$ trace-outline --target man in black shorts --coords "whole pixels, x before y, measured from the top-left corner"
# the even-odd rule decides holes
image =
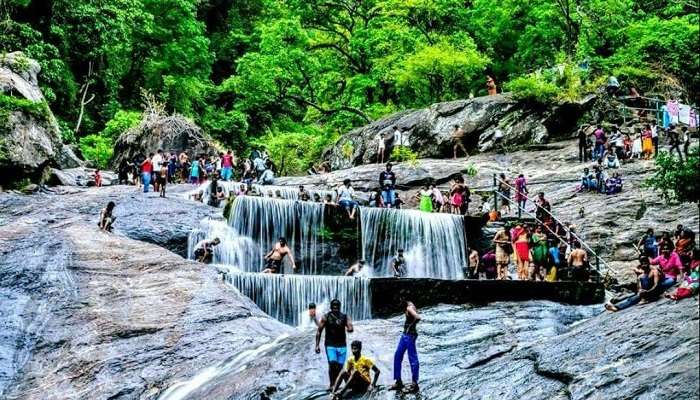
[[[295,264],[293,256],[285,238],[279,238],[278,241],[273,248],[264,258],[266,262],[266,266],[262,273],[273,273],[273,274],[282,272],[282,263],[284,258],[288,256],[291,261],[293,270],[296,271],[297,267]]]
[[[399,249],[397,256],[393,259],[391,264],[394,277],[400,278],[406,275],[406,262],[403,253],[403,249]]]
[[[218,237],[211,240],[203,240],[199,242],[195,245],[194,256],[195,260],[199,262],[208,263],[212,262],[213,254],[213,248],[219,244],[220,244],[220,240]]]

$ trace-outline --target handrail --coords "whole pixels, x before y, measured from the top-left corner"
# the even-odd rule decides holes
[[[555,221],[570,235],[574,238],[588,251],[595,257],[598,263],[602,262],[606,270],[609,269],[608,264],[584,241],[577,234],[567,227],[548,210],[539,206],[529,197],[523,193],[522,195],[526,200],[526,204],[528,200],[536,205],[537,207],[545,212]],[[494,173],[494,194],[503,198],[507,197],[498,191],[497,182],[503,184],[517,192],[516,188],[508,183],[496,177]],[[518,209],[531,216],[533,215],[518,203],[517,205]],[[546,227],[546,225],[535,216],[535,220],[541,223]],[[561,239],[558,235],[551,231],[548,227],[547,229]],[[596,270],[600,271],[599,265],[596,265]],[[508,198],[509,202],[510,198]]]

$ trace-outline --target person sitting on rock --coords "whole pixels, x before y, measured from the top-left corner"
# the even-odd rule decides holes
[[[322,201],[321,197],[319,193],[314,193],[313,198],[313,202],[316,203],[321,203]]]
[[[101,210],[98,226],[102,231],[112,232],[112,224],[117,218],[113,216],[113,212],[115,205],[114,201],[110,201],[105,208]]]
[[[282,272],[282,263],[285,257],[289,257],[292,265],[292,269],[296,272],[297,267],[294,261],[294,258],[289,247],[287,246],[287,242],[285,238],[281,237],[270,252],[265,255],[266,267],[261,273],[269,273],[274,274]]]
[[[637,244],[637,248],[639,249],[641,255],[644,255],[650,258],[654,258],[658,256],[658,246],[656,237],[652,228],[649,228],[646,233],[639,241]]]
[[[616,312],[630,307],[637,304],[642,300],[642,296],[646,293],[651,293],[659,283],[659,276],[657,271],[650,268],[648,262],[644,262],[640,260],[640,264],[637,270],[639,274],[637,278],[637,293],[628,297],[621,301],[615,303],[611,302],[606,303],[605,308],[609,311]],[[648,294],[646,298],[650,298]]]
[[[194,256],[197,262],[207,263],[211,263],[213,256],[214,247],[220,244],[220,239],[217,237],[212,240],[207,240],[205,239],[199,242],[195,245]]]
[[[361,260],[349,267],[347,271],[345,272],[345,276],[353,276],[361,273],[363,268],[365,265],[365,260]]]
[[[333,201],[333,200],[332,196],[330,194],[326,194],[326,195],[323,201],[323,204],[334,206],[338,205]]]
[[[308,191],[306,190],[305,189],[303,185],[300,185],[299,187],[298,198],[300,201],[308,201],[310,200],[310,196]]]
[[[622,190],[623,185],[623,181],[618,172],[614,172],[612,177],[606,181],[606,194],[610,195],[620,193]]]
[[[688,298],[698,293],[700,286],[700,249],[694,249],[693,251],[692,260],[690,264],[690,272],[682,282],[681,284],[674,293],[665,296],[673,300],[680,300],[684,298]]]
[[[268,164],[268,168],[266,168],[258,178],[257,183],[263,185],[273,185],[274,183],[274,173],[270,167],[269,169],[269,162]]]
[[[380,372],[376,365],[368,358],[361,355],[362,346],[362,342],[356,340],[351,343],[351,348],[352,356],[346,360],[344,369],[338,376],[332,391],[333,392],[332,399],[341,399],[348,390],[352,392],[352,397],[374,391]],[[346,385],[339,392],[338,390],[343,381],[346,381]],[[370,379],[370,370],[374,373],[373,379]]]
[[[617,154],[613,151],[609,151],[611,152],[608,152],[605,158],[605,164],[606,168],[616,169],[620,168],[620,163]]]
[[[345,179],[342,186],[336,189],[337,199],[338,204],[344,209],[345,209],[350,219],[354,219],[354,217],[356,210],[356,204],[354,200],[354,190],[351,186],[351,179]]]
[[[394,201],[393,208],[397,209],[401,209],[404,203],[404,202],[401,198],[399,193],[397,192],[396,191]]]

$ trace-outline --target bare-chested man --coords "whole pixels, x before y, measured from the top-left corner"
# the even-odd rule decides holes
[[[297,267],[294,261],[294,258],[289,247],[287,246],[287,242],[285,238],[280,238],[273,248],[264,258],[266,262],[266,266],[262,273],[280,273],[284,257],[288,256],[291,262],[293,270],[296,271]]]
[[[360,273],[365,265],[365,260],[361,260],[356,263],[350,267],[348,269],[345,274],[345,276],[353,276]]]
[[[572,279],[579,281],[588,281],[588,259],[587,254],[585,250],[581,249],[581,245],[577,240],[573,244],[574,249],[571,253],[568,258],[568,263],[571,268],[572,266]]]

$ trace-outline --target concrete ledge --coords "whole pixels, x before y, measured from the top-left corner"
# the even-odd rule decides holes
[[[605,293],[602,283],[586,282],[547,282],[496,280],[445,280],[425,278],[373,278],[370,282],[370,288],[372,296],[372,316],[377,317],[384,317],[401,312],[400,305],[402,299],[411,300],[418,308],[439,304],[451,304],[484,303],[496,301],[510,301],[547,300],[578,305],[594,304],[603,302]]]

